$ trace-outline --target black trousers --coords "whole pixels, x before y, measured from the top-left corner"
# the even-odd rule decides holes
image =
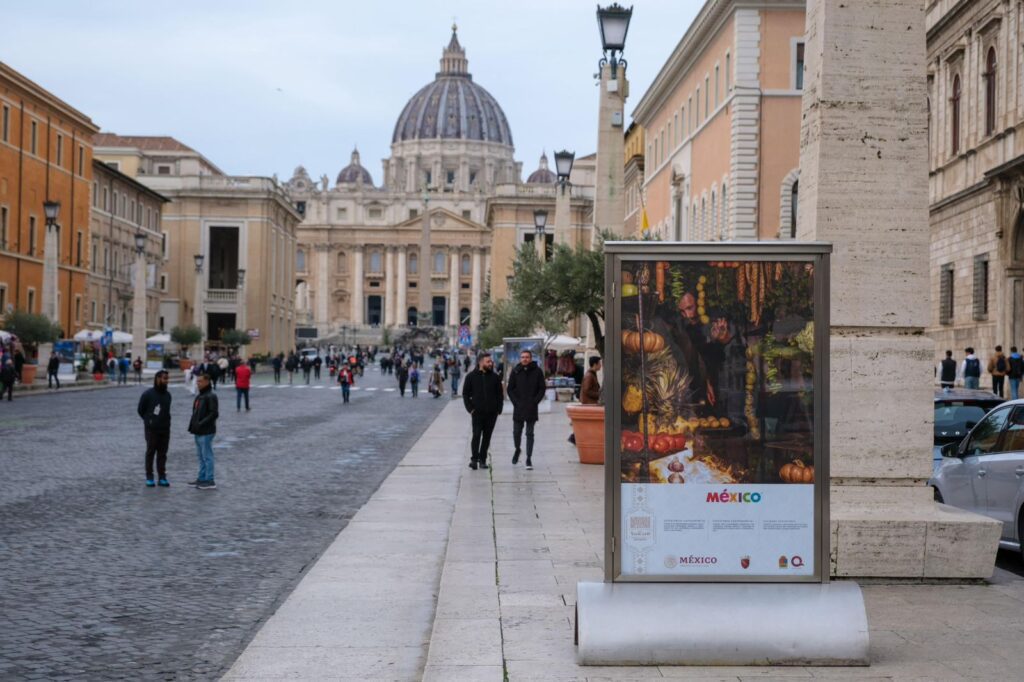
[[[48,388],[52,388],[53,383],[55,382],[57,389],[60,389],[60,383],[57,372],[53,373],[48,373]]]
[[[497,414],[484,414],[476,412],[472,415],[471,461],[486,462],[491,438],[498,416]]]
[[[154,454],[156,458],[156,468],[160,479],[166,478],[166,469],[167,453],[169,445],[170,432],[160,432],[147,429],[145,431],[146,446],[145,461],[146,475],[147,479],[153,479],[153,466]]]
[[[1002,398],[1004,395],[1004,391],[1005,377],[1000,377],[992,376],[993,388],[993,392]]]
[[[526,456],[527,460],[531,460],[534,444],[534,431],[535,421],[525,421],[513,420],[513,438],[515,447],[517,450],[521,448],[522,435],[525,424],[526,438]]]
[[[7,393],[7,400],[11,401],[12,399],[14,383],[13,379],[10,383],[4,383],[0,382],[0,399],[2,399],[5,392]]]
[[[281,372],[280,368],[275,368],[274,371],[274,379],[275,383],[280,383]]]

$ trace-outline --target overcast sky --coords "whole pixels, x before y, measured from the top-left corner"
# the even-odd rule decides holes
[[[593,76],[601,54],[594,0],[325,1],[282,2],[278,0],[142,2],[37,0],[21,3],[0,22],[0,59],[90,116],[103,130],[128,135],[170,135],[197,149],[230,174],[288,176],[302,163],[315,179],[326,173],[333,180],[356,144],[376,183],[381,181],[381,160],[389,155],[394,123],[410,96],[433,79],[454,17],[474,80],[494,94],[509,119],[518,158],[526,175],[534,169],[542,149],[567,147],[581,155],[595,151],[597,90]],[[626,48],[632,94],[626,108],[627,117],[702,5],[702,0],[636,0]]]

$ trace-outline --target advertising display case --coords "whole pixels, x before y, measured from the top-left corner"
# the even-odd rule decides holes
[[[829,245],[800,243],[700,243],[612,242],[605,244],[607,333],[605,361],[606,389],[606,580],[612,582],[826,582],[828,578],[828,285]]]

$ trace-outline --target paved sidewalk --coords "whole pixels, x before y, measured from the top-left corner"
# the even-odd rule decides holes
[[[335,543],[241,657],[226,679],[500,680],[645,680],[671,678],[722,680],[789,678],[860,679],[1019,679],[1024,662],[1024,580],[999,569],[990,585],[865,585],[871,638],[871,668],[807,668],[580,667],[575,664],[573,617],[576,582],[602,579],[603,525],[603,468],[579,465],[574,448],[565,441],[570,429],[561,404],[538,423],[535,471],[511,466],[511,421],[506,415],[498,421],[492,452],[497,465],[488,472],[466,469],[468,424],[460,404],[450,405],[372,500]],[[415,470],[426,463],[430,474],[416,475]]]

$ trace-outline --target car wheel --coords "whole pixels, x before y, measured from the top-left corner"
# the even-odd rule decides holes
[[[934,501],[938,503],[944,503],[944,500],[938,488],[933,487],[933,491]]]

